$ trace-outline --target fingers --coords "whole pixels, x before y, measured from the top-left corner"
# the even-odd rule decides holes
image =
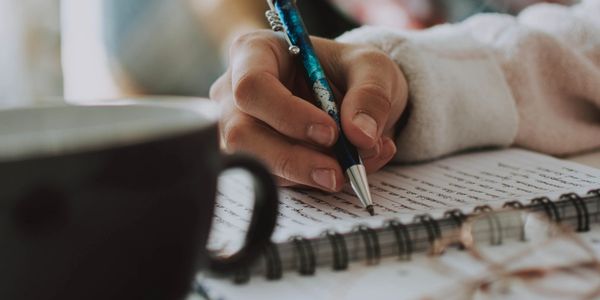
[[[230,70],[215,82],[210,92],[211,98],[221,102],[223,110],[220,126],[222,146],[226,151],[241,151],[250,153],[265,162],[282,185],[295,185],[308,186],[331,192],[340,190],[345,182],[341,168],[334,158],[306,145],[301,141],[307,141],[326,146],[332,145],[337,138],[336,124],[329,116],[308,102],[296,97],[285,87],[286,77],[291,71],[285,62],[280,62],[269,46],[269,42],[274,42],[267,36],[257,35],[244,38],[236,43],[235,49],[232,49]],[[286,55],[285,60],[291,63],[291,59]]]
[[[342,105],[341,112],[342,126],[346,135],[352,143],[358,147],[367,149],[372,148],[387,129],[394,126],[406,106],[406,97],[401,91],[406,89],[406,83],[399,69],[391,59],[381,52],[370,49],[362,49],[351,53],[342,60],[347,90]]]
[[[223,139],[227,150],[248,152],[260,159],[267,164],[273,174],[284,179],[286,183],[291,182],[302,185],[309,186],[331,192],[340,190],[344,182],[344,177],[338,162],[332,157],[300,144],[293,143],[270,128],[243,114],[238,114],[231,118],[227,122],[222,124]]]
[[[344,182],[344,175],[338,162],[329,154],[322,153],[324,147],[331,147],[337,139],[338,131],[337,124],[328,114],[298,96],[304,96],[308,90],[306,84],[297,84],[303,81],[303,74],[290,57],[282,40],[272,33],[260,32],[246,35],[236,41],[231,49],[229,71],[215,82],[209,96],[223,104],[223,114],[220,124],[222,147],[228,151],[243,151],[254,155],[266,163],[281,185],[309,186],[327,191],[340,191]],[[391,138],[395,122],[402,112],[406,103],[406,97],[402,98],[402,75],[397,67],[387,56],[364,46],[350,46],[328,41],[316,41],[317,52],[331,52],[326,55],[319,53],[337,91],[346,92],[341,105],[342,128],[350,140],[359,150],[368,172],[374,172],[389,162],[396,152],[396,148]]]
[[[241,111],[254,117],[264,122],[277,131],[291,138],[327,147],[332,146],[337,139],[337,127],[334,121],[327,114],[308,102],[292,94],[282,82],[283,77],[288,76],[289,70],[280,68],[293,60],[287,55],[282,59],[286,62],[277,61],[286,47],[272,42],[267,36],[261,35],[246,37],[237,42],[232,50],[231,75],[234,102]],[[286,72],[282,77],[281,72]]]
[[[389,163],[396,153],[397,150],[395,144],[392,139],[386,137],[379,140],[376,145],[377,149],[374,153],[373,149],[365,150],[361,151],[361,156],[363,159],[364,165],[367,173],[373,173],[377,171]],[[278,185],[286,187],[306,187],[306,186],[279,176],[276,176],[276,178]],[[370,152],[372,154],[367,154],[366,152]]]
[[[372,173],[380,169],[386,165],[393,158],[396,153],[397,149],[395,144],[393,140],[387,137],[384,137],[377,142],[375,147],[377,148],[377,154],[370,156],[364,151],[360,151],[363,162],[367,173]],[[371,149],[368,151],[372,151]]]

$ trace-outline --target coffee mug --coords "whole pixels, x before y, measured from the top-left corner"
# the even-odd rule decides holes
[[[198,269],[222,273],[233,272],[251,263],[269,241],[276,222],[278,200],[276,186],[268,171],[254,160],[245,156],[220,154],[217,121],[200,113],[208,103],[193,110],[152,105],[112,105],[90,106],[60,105],[13,109],[0,111],[0,264],[0,299],[20,300],[25,299],[180,299],[189,291],[191,281]],[[254,176],[255,203],[244,246],[235,254],[225,258],[218,258],[205,248],[215,208],[216,187],[219,174],[227,168],[243,168]]]

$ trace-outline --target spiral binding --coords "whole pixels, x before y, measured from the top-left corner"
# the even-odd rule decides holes
[[[283,271],[281,259],[279,253],[277,246],[271,243],[265,247],[264,254],[266,266],[266,275],[265,275],[268,280],[272,280],[281,279]]]
[[[250,280],[251,274],[250,270],[247,266],[236,271],[233,275],[233,282],[237,284],[241,284],[246,283]]]
[[[480,205],[482,206],[477,206],[473,209],[473,213],[477,214],[480,213],[485,213],[492,212],[493,210],[493,208],[488,205]]]
[[[324,232],[330,242],[332,251],[333,259],[333,270],[340,271],[338,270],[343,270],[347,269],[349,262],[348,253],[346,245],[345,238],[340,234],[334,231],[329,230],[329,231]]]
[[[399,260],[410,260],[412,255],[416,250],[418,240],[410,234],[417,228],[423,228],[427,235],[427,240],[432,246],[442,235],[441,224],[445,226],[451,224],[452,229],[460,228],[469,215],[458,209],[445,211],[442,219],[436,220],[430,214],[416,215],[412,223],[406,225],[395,219],[387,220],[381,228],[374,229],[364,225],[360,225],[354,228],[352,236],[358,239],[364,247],[364,258],[367,264],[372,265],[379,263],[382,256],[382,250],[379,238],[380,232],[387,232],[393,234],[394,252],[385,252],[389,254],[397,253]],[[299,236],[290,239],[296,262],[297,270],[301,275],[312,275],[316,272],[317,262],[317,249],[325,243],[331,250],[333,270],[339,271],[348,269],[350,261],[361,259],[359,255],[350,251],[347,239],[352,235],[344,235],[332,230],[327,230],[317,240],[309,239]],[[557,222],[576,217],[576,231],[581,232],[590,230],[590,212],[584,199],[580,195],[569,193],[560,196],[561,203],[556,203],[546,197],[534,198],[526,205],[518,201],[509,201],[503,204],[504,208],[525,209],[540,209],[545,212],[550,219]],[[276,280],[281,278],[285,268],[280,251],[276,244],[270,244],[263,251],[266,278],[270,280]],[[503,228],[499,216],[490,212],[494,212],[493,208],[487,205],[473,208],[473,215],[485,213],[484,217],[489,223],[491,245],[498,245],[503,243]],[[250,276],[249,270],[246,268],[235,273],[235,282],[240,283],[248,281]],[[600,189],[588,191],[588,195],[594,195],[600,198]],[[572,204],[573,210],[563,210]],[[524,230],[520,237],[525,238]]]
[[[587,207],[582,198],[578,195],[574,193],[568,193],[560,197],[561,200],[570,200],[576,210],[577,214],[577,224],[576,232],[584,232],[589,231],[589,215]]]
[[[449,210],[444,213],[444,218],[448,218],[453,220],[456,226],[456,227],[460,227],[466,219],[468,217],[459,209],[452,209],[454,210]]]
[[[514,200],[516,201],[509,201],[504,203],[502,207],[504,208],[519,209],[517,210],[525,209],[526,207],[522,202],[518,201]],[[521,241],[525,241],[526,240],[525,229],[523,228],[521,228],[520,233],[520,239]]]
[[[490,245],[498,245],[502,244],[503,235],[502,225],[496,214],[490,214],[494,211],[493,208],[488,205],[481,205],[483,206],[478,206],[474,208],[473,212],[474,214],[487,213],[491,213],[487,215],[487,219],[489,223],[491,233],[490,238]]]
[[[443,216],[444,219],[448,219],[452,220],[456,228],[460,228],[464,222],[467,218],[467,215],[464,214],[462,210],[458,209],[453,209],[445,212]],[[465,248],[462,244],[462,243],[457,245],[460,250],[462,250]]]
[[[520,201],[509,201],[505,203],[504,203],[502,207],[505,208],[522,209],[525,207]]]
[[[561,217],[556,206],[553,201],[546,197],[538,197],[540,198],[535,198],[531,200],[531,204],[534,205],[542,205],[542,206],[546,213],[549,219],[554,222],[559,223],[561,222]]]
[[[384,227],[389,228],[393,230],[398,248],[399,259],[404,260],[410,260],[413,251],[412,242],[408,229],[405,225],[396,220],[388,220],[384,225]]]
[[[316,267],[316,258],[311,244],[309,240],[308,240],[303,237],[297,236],[292,239],[296,250],[296,253],[298,258],[299,266],[298,270],[301,275],[313,275],[315,271]]]
[[[355,232],[362,236],[366,254],[366,260],[367,264],[372,265],[378,263],[380,259],[381,253],[378,236],[376,232],[371,228],[365,225],[359,225],[355,230]]]
[[[414,221],[415,223],[419,223],[424,225],[427,231],[428,235],[428,241],[432,246],[434,242],[441,237],[441,230],[438,223],[431,215],[427,214],[422,214],[424,215],[419,215],[415,216]]]

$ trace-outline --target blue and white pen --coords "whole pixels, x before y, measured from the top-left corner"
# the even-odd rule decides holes
[[[312,88],[318,106],[327,113],[336,121],[339,131],[339,137],[334,146],[334,152],[338,161],[348,177],[352,187],[362,204],[370,214],[375,215],[365,169],[357,150],[349,141],[342,130],[340,118],[333,92],[313,47],[308,34],[294,0],[267,0],[270,10],[266,12],[266,16],[271,26],[274,31],[282,31],[288,44],[290,53],[295,56],[299,55],[308,78],[309,84]]]

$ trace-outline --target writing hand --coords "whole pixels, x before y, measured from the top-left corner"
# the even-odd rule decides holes
[[[281,37],[275,33],[266,30],[253,32],[239,37],[230,47],[229,68],[212,86],[210,98],[222,104],[223,113],[220,125],[222,144],[226,151],[239,151],[248,152],[263,160],[270,168],[283,186],[297,185],[314,187],[327,191],[338,191],[343,187],[344,177],[341,168],[329,149],[337,140],[337,128],[333,118],[306,100],[313,99],[312,93],[307,85],[302,67],[287,51],[287,45]],[[342,128],[350,141],[358,148],[368,172],[374,172],[389,162],[397,151],[393,139],[396,125],[406,106],[407,98],[407,85],[405,77],[396,64],[380,50],[366,45],[352,45],[319,38],[312,38],[313,45],[336,94],[341,113]]]

